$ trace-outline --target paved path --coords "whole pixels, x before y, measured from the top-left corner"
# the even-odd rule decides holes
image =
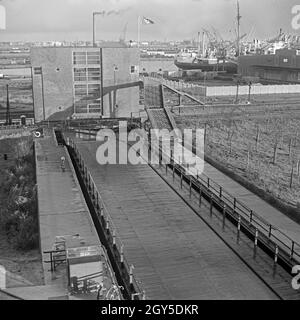
[[[129,263],[133,263],[135,267],[135,273],[142,282],[148,298],[153,299],[276,299],[274,295],[222,241],[206,225],[148,165],[106,165],[100,166],[96,161],[97,142],[78,142],[78,148],[88,167],[125,246],[125,253]]]
[[[101,245],[96,233],[93,222],[91,218],[75,174],[70,166],[69,159],[67,153],[63,147],[57,146],[53,136],[51,136],[36,141],[36,159],[38,195],[39,219],[41,243],[41,252],[51,250],[56,236],[71,235],[79,234],[79,241],[86,246],[91,245]],[[59,291],[63,296],[66,292],[66,269],[53,274],[49,272],[50,268],[50,264],[44,263],[44,260],[49,260],[49,255],[43,254],[43,264],[45,283],[51,290],[44,287],[48,292],[51,297]],[[66,169],[63,173],[60,166],[60,159],[62,155],[66,158]],[[41,299],[46,295],[40,295]],[[53,285],[58,287],[54,289]],[[32,291],[32,294],[37,294]]]

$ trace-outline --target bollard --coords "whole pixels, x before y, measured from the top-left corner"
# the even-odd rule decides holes
[[[224,203],[223,210],[223,215],[222,230],[224,231],[225,230],[225,226],[226,214],[226,206]]]
[[[241,216],[238,217],[237,233],[237,243],[239,243],[240,237],[241,223]]]
[[[258,229],[256,229],[255,234],[254,249],[254,256],[253,256],[255,260],[257,252],[258,238]]]

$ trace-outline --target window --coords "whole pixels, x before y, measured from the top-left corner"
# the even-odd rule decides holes
[[[79,97],[86,96],[87,94],[87,85],[77,85],[77,83],[74,87],[75,97]]]
[[[88,95],[92,95],[95,96],[100,97],[100,84],[89,84],[88,87]]]
[[[99,65],[100,63],[100,53],[96,51],[94,52],[87,52],[87,64],[92,65]]]
[[[136,66],[131,66],[130,69],[130,73],[135,73],[136,71]]]
[[[80,65],[85,65],[87,61],[86,60],[86,52],[73,52],[73,64],[75,65],[82,64]]]
[[[86,68],[74,68],[74,81],[86,81],[87,79],[86,72]]]
[[[100,63],[100,52],[98,51],[83,51],[81,52],[73,52],[73,64],[76,65],[88,65],[86,64],[93,65],[99,65]]]
[[[88,68],[88,81],[100,81],[101,76],[100,72],[100,68]]]

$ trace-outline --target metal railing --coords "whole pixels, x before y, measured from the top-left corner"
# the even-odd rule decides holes
[[[97,214],[97,218],[101,225],[105,235],[107,242],[112,250],[115,260],[121,267],[122,271],[123,280],[128,283],[133,292],[131,296],[132,298],[136,298],[144,300],[146,299],[145,291],[142,287],[142,283],[136,279],[133,273],[134,268],[133,264],[129,263],[126,258],[125,247],[123,243],[111,216],[110,215],[93,179],[85,164],[81,155],[76,145],[72,139],[68,139],[68,143],[73,150],[76,157],[76,161],[93,205]]]
[[[294,264],[300,264],[300,244],[287,235],[279,229],[268,222],[248,207],[203,173],[195,175],[189,175],[189,169],[182,166],[182,164],[171,158],[171,163],[165,164],[167,173],[168,168],[172,169],[173,178],[175,173],[180,177],[181,183],[181,189],[183,181],[187,184],[191,197],[192,190],[196,190],[199,198],[199,207],[201,204],[201,199],[204,198],[210,203],[210,214],[213,214],[212,207],[219,209],[217,211],[221,213],[223,228],[225,227],[226,220],[230,220],[233,224],[237,226],[237,232],[239,238],[241,230],[245,232],[250,239],[254,241],[254,249],[260,244],[264,246],[267,251],[272,254],[275,262],[280,258],[291,270]],[[161,149],[159,151],[163,153]]]

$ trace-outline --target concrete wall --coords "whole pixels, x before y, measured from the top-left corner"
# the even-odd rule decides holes
[[[109,117],[130,117],[133,111],[133,116],[138,116],[139,106],[138,68],[139,62],[139,57],[138,50],[134,48],[102,48],[82,47],[78,48],[64,47],[50,47],[45,48],[32,48],[31,53],[31,57],[32,67],[42,67],[44,86],[44,98],[45,120],[60,120],[74,117],[73,78],[72,51],[77,51],[102,50],[103,96],[103,114],[93,114],[93,116],[100,117],[100,116]],[[34,103],[35,117],[36,121],[40,121],[44,119],[44,115],[42,93],[42,76],[33,72]],[[80,117],[90,117],[90,114],[81,114]],[[136,66],[134,73],[131,73],[131,66]],[[114,71],[116,66],[119,71]]]
[[[72,50],[69,48],[52,47],[50,48],[31,48],[31,59],[33,67],[42,67],[44,84],[44,92],[45,114],[45,119],[54,118],[57,114],[58,118],[70,116],[73,112],[73,86],[72,63]],[[42,81],[42,76],[33,72],[34,105],[35,117],[36,121],[43,121]],[[64,115],[68,109],[69,111],[68,115]],[[63,116],[59,114],[63,112]]]

